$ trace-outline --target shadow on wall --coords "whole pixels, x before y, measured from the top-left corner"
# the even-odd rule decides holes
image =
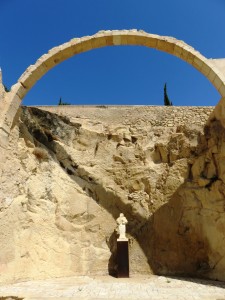
[[[210,124],[205,127],[204,136],[200,136],[196,157],[190,161],[190,174],[185,183],[180,186],[167,203],[162,206],[148,219],[143,218],[140,214],[134,213],[132,207],[112,191],[108,190],[93,179],[79,172],[79,167],[72,161],[71,157],[61,145],[57,144],[49,131],[47,133],[37,129],[35,123],[29,126],[29,131],[39,143],[43,144],[49,149],[54,152],[59,164],[75,182],[81,185],[82,180],[77,180],[77,176],[90,185],[92,197],[99,205],[105,209],[116,219],[120,211],[124,213],[129,221],[127,231],[139,244],[148,260],[149,265],[155,274],[168,275],[180,275],[211,278],[223,280],[225,275],[221,273],[223,254],[225,257],[225,247],[218,248],[224,238],[225,220],[225,186],[223,180],[223,163],[225,159],[225,131],[219,121],[212,119]],[[107,243],[112,254],[108,266],[109,274],[115,275],[116,269],[116,237],[114,232]],[[46,113],[33,108],[29,112],[39,119],[45,118]],[[56,154],[60,152],[63,157],[63,163]]]
[[[225,254],[224,247],[218,243],[224,240],[225,216],[225,186],[223,182],[221,169],[225,158],[225,130],[219,121],[214,119],[204,129],[204,135],[199,137],[199,141],[196,151],[196,157],[191,159],[189,167],[190,168],[189,177],[184,184],[179,187],[167,203],[162,206],[147,220],[141,217],[137,212],[134,217],[132,208],[120,202],[119,206],[121,211],[125,212],[128,218],[138,220],[138,227],[131,223],[128,224],[127,229],[128,233],[137,240],[148,260],[149,265],[155,274],[164,275],[177,275],[197,277],[202,277],[223,280],[225,279],[223,270],[224,266],[220,264]],[[111,249],[112,254],[109,265],[116,264],[115,260],[114,245]]]
[[[201,222],[198,217],[199,212],[197,208],[185,207],[187,204],[182,195],[187,186],[184,183],[172,197],[170,201],[158,209],[146,223],[139,240],[144,240],[148,241],[148,245],[145,245],[144,249],[150,265],[155,274],[164,275],[181,275],[199,277],[206,275],[210,269],[208,256],[209,252],[209,246],[207,240],[204,236],[201,226]]]
[[[108,272],[110,276],[116,277],[117,275],[117,259],[116,255],[117,247],[117,236],[115,232],[113,232],[109,239],[108,244],[111,254],[108,264]]]
[[[154,273],[162,275],[180,275],[209,278],[219,280],[225,280],[225,276],[224,269],[225,265],[224,258],[225,253],[224,249],[225,207],[225,186],[224,182],[225,176],[225,130],[220,121],[213,119],[204,127],[204,135],[200,138],[195,159],[191,162],[189,178],[184,184],[180,186],[167,203],[159,208],[150,218],[145,224],[138,239],[144,250],[150,265]],[[148,241],[148,245],[145,243],[142,241]]]

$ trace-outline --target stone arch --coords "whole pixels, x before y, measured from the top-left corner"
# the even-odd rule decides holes
[[[150,47],[176,56],[190,64],[204,75],[215,87],[221,95],[223,97],[225,97],[225,71],[223,75],[221,68],[218,68],[218,60],[208,59],[193,48],[184,42],[171,37],[161,36],[147,33],[141,30],[114,30],[112,31],[101,31],[91,36],[87,36],[80,38],[75,38],[57,47],[51,49],[48,53],[41,56],[34,65],[30,65],[18,80],[16,84],[12,86],[11,92],[5,95],[1,110],[3,115],[2,116],[0,126],[1,131],[5,134],[9,134],[13,121],[22,100],[35,83],[46,73],[53,67],[67,59],[77,54],[97,48],[108,46],[125,45],[136,45]]]

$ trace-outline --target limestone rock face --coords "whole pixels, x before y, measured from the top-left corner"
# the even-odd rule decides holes
[[[72,114],[57,114],[35,108],[22,107],[12,130],[10,142],[7,152],[7,159],[2,170],[0,197],[1,202],[0,207],[0,281],[7,281],[68,276],[79,274],[101,274],[114,273],[116,269],[116,233],[116,219],[122,211],[128,220],[127,233],[130,245],[130,273],[181,274],[225,279],[224,268],[224,220],[225,170],[223,162],[225,155],[224,128],[215,119],[206,127],[204,133],[202,124],[195,123],[186,125],[177,119],[177,126],[165,126],[165,120],[160,120],[161,113],[154,121],[145,109],[117,108],[97,107],[87,112],[81,109]],[[203,124],[209,113],[203,111],[201,115]]]
[[[151,257],[152,267],[157,273],[164,274],[188,274],[192,276],[201,276],[221,280],[225,280],[225,253],[224,249],[225,227],[225,197],[224,164],[225,146],[224,142],[225,130],[221,123],[217,120],[213,119],[204,127],[204,135],[200,137],[198,146],[196,149],[196,159],[189,159],[189,174],[186,181],[178,188],[169,201],[158,210],[154,215],[150,227],[152,231],[151,250],[152,248]]]

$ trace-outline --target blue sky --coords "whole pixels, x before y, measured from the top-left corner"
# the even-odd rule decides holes
[[[20,76],[30,64],[34,64],[39,57],[53,47],[57,46],[75,37],[80,37],[93,34],[100,30],[119,29],[142,29],[150,33],[171,36],[185,41],[208,58],[220,58],[225,57],[225,0],[122,0],[0,0],[0,65],[2,69],[4,82],[8,88],[15,83]],[[167,83],[168,95],[175,105],[215,105],[221,97],[209,81],[200,73],[185,62],[171,55],[149,48],[133,46],[118,46],[97,49],[78,55],[62,63],[48,72],[32,89],[23,101],[23,105],[56,105],[61,97],[63,101],[76,104],[157,105],[163,105],[163,87],[165,82]]]

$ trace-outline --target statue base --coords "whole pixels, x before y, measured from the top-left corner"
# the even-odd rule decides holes
[[[118,264],[117,271],[117,277],[120,278],[129,278],[129,255],[128,240],[127,238],[123,238],[121,239],[117,239],[117,266]]]

